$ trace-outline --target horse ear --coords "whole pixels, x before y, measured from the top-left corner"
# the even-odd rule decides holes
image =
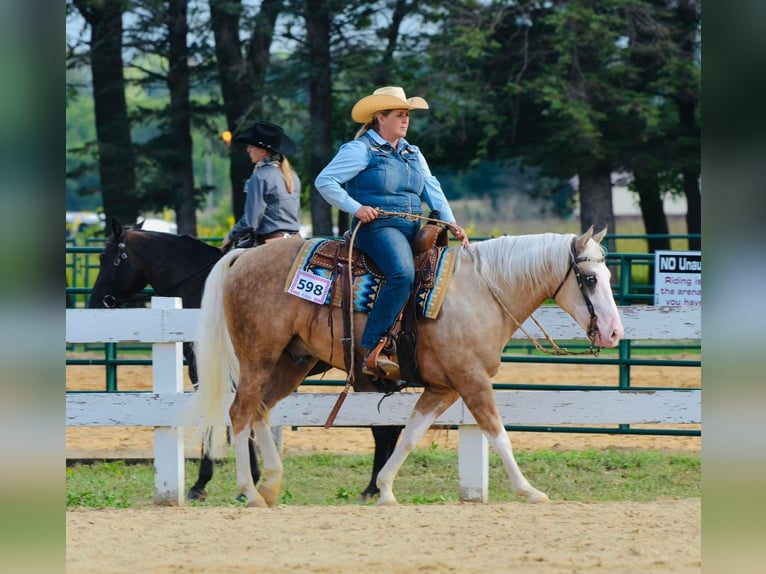
[[[608,226],[604,225],[606,226],[599,232],[595,234],[592,238],[596,243],[600,244],[602,241],[607,232]]]
[[[123,228],[121,223],[118,218],[113,216],[111,219],[111,224],[112,232],[115,237],[119,237],[122,233]]]
[[[145,219],[143,219],[139,221],[134,225],[134,229],[136,229],[141,230],[145,221]]]
[[[576,238],[576,242],[575,244],[576,248],[576,252],[579,253],[585,248],[585,246],[590,239],[593,233],[594,228],[592,224],[588,229],[581,235]]]

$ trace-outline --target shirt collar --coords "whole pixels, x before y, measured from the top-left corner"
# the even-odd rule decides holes
[[[278,154],[273,154],[263,158],[263,159],[257,162],[254,167],[254,171],[263,167],[268,166],[274,165],[279,166],[281,162],[281,156]]]

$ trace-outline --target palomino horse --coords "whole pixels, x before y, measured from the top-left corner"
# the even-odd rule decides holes
[[[189,235],[181,235],[141,230],[141,224],[125,228],[116,218],[112,218],[110,235],[100,256],[100,267],[89,301],[89,308],[114,308],[133,300],[149,284],[159,296],[181,297],[184,308],[200,308],[205,281],[209,272],[222,255],[219,249]],[[401,431],[401,426],[381,426],[372,428],[375,444],[375,455],[370,483],[361,495],[364,500],[378,493],[376,483],[377,473],[391,454]],[[207,495],[205,488],[213,476],[213,462],[203,447],[198,477],[187,493],[189,500],[203,500]],[[192,343],[184,343],[183,348],[192,385],[198,389],[198,377]],[[253,444],[249,442],[248,448],[253,480],[257,482],[261,474]],[[364,390],[374,390],[372,383],[366,376],[360,383]],[[323,373],[328,367],[323,363],[317,365],[311,374]]]
[[[593,346],[615,347],[624,333],[610,285],[610,276],[600,244],[606,229],[593,236],[593,228],[581,235],[547,234],[499,237],[460,248],[451,281],[438,318],[419,320],[416,357],[425,385],[398,444],[378,476],[379,504],[396,504],[392,483],[405,459],[437,417],[461,397],[493,448],[499,453],[514,491],[532,502],[548,501],[547,495],[530,485],[516,464],[508,435],[498,412],[490,379],[498,371],[502,349],[515,330],[550,296],[587,332]],[[305,240],[297,238],[280,241],[255,250],[231,252],[215,265],[207,280],[202,301],[199,338],[195,348],[203,381],[194,414],[201,416],[202,428],[222,428],[231,394],[230,379],[239,381],[229,412],[235,443],[238,488],[251,506],[273,506],[278,499],[283,468],[267,422],[273,406],[296,389],[315,360],[323,360],[343,369],[343,344],[328,326],[328,312],[337,326],[342,320],[340,309],[305,300],[284,291],[287,275]],[[257,491],[248,471],[246,445],[252,429],[263,455],[263,473]],[[367,315],[355,313],[354,321],[358,342]],[[296,357],[312,358],[297,362]]]

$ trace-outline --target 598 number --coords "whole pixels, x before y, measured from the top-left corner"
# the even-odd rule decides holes
[[[297,281],[296,288],[300,291],[318,296],[322,295],[324,291],[324,285],[304,278],[301,278]]]

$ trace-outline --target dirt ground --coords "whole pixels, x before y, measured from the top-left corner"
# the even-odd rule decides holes
[[[633,503],[593,503],[555,502],[541,506],[521,503],[485,504],[405,505],[392,508],[368,506],[308,507],[282,506],[272,509],[158,507],[97,510],[75,509],[67,510],[67,573],[94,573],[151,572],[155,574],[212,572],[219,573],[250,572],[284,574],[366,574],[535,572],[540,574],[597,571],[613,573],[659,572],[675,574],[701,572],[700,499]],[[614,447],[694,452],[700,450],[700,437],[594,435],[583,433],[511,433],[514,449],[532,450],[547,448],[566,450]],[[67,458],[151,457],[152,435],[150,429],[102,428],[67,428],[66,437]],[[503,364],[495,382],[592,384],[617,380],[617,366]],[[283,429],[284,454],[316,452],[373,452],[373,441],[368,429]],[[631,377],[634,386],[700,387],[700,369],[681,367],[633,367]],[[67,367],[67,389],[104,389],[105,374],[102,367]],[[151,371],[148,367],[120,366],[117,379],[121,390],[151,388]],[[433,429],[423,438],[423,446],[457,447],[457,432]],[[198,447],[187,443],[189,455],[196,455]],[[343,379],[339,373],[330,374],[327,379]],[[307,387],[325,392],[338,389]]]

